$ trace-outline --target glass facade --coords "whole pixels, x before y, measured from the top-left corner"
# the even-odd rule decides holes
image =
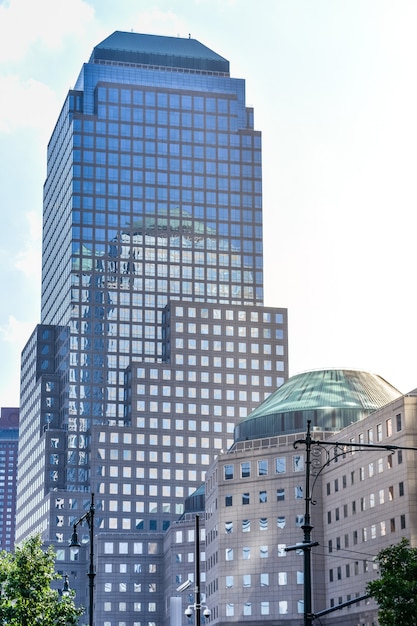
[[[66,99],[50,141],[44,197],[41,322],[22,354],[22,420],[25,436],[22,443],[21,480],[31,492],[31,500],[22,489],[18,506],[18,538],[41,529],[50,541],[63,543],[76,516],[89,505],[88,492],[96,492],[99,528],[98,553],[105,552],[105,532],[163,532],[183,511],[184,499],[200,485],[215,454],[233,444],[233,427],[287,378],[287,310],[263,307],[261,134],[253,127],[253,111],[245,106],[245,80],[230,78],[227,61],[196,41],[116,32],[95,48]],[[106,574],[97,564],[97,610],[115,612],[116,602],[98,600],[108,590]],[[161,599],[147,588],[152,598],[141,603],[141,624],[153,624]],[[72,561],[70,570],[81,579],[82,567]],[[136,592],[123,596],[132,610]],[[72,558],[61,545],[62,560]]]

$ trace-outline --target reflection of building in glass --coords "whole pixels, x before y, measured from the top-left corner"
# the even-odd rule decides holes
[[[41,321],[26,345],[22,355],[20,475],[17,515],[17,539],[39,530],[56,545],[59,570],[68,574],[82,604],[87,605],[85,576],[88,549],[73,553],[67,546],[73,522],[90,506],[90,492],[95,492],[97,531],[96,621],[105,626],[159,624],[164,610],[163,532],[183,513],[185,499],[201,484],[212,458],[231,444],[234,426],[287,379],[287,310],[263,307],[262,197],[261,192],[261,135],[254,130],[253,111],[245,106],[245,81],[229,77],[229,62],[193,39],[169,38],[116,32],[96,47],[66,99],[49,143],[44,203]]]
[[[250,436],[241,437],[243,430],[236,429],[234,443],[228,451],[218,455],[206,474],[205,512],[206,562],[206,601],[212,612],[211,622],[222,626],[235,623],[260,624],[277,622],[295,626],[303,619],[304,575],[302,550],[286,551],[286,547],[302,543],[305,506],[305,445],[294,446],[294,441],[304,438],[307,420],[334,414],[339,428],[334,429],[330,420],[327,431],[316,425],[312,432],[313,439],[335,442],[416,447],[416,422],[417,396],[414,391],[404,396],[383,379],[367,372],[334,369],[308,372],[292,377],[238,425],[251,421]],[[312,448],[311,482],[314,487],[311,510],[312,540],[320,543],[312,549],[312,603],[314,613],[352,600],[366,593],[366,582],[378,576],[372,559],[384,547],[408,537],[413,545],[417,544],[416,483],[414,479],[417,460],[417,452],[397,450],[394,454],[380,449],[337,448]],[[376,603],[368,599],[321,617],[321,624],[350,626],[377,623]],[[305,429],[296,427],[289,433],[286,417],[296,412]],[[180,552],[172,532],[182,529],[180,523],[171,526],[172,552]],[[352,407],[356,410],[356,419],[352,419]]]
[[[13,550],[15,534],[16,500],[17,474],[18,443],[19,429],[19,408],[1,408],[0,427],[0,495],[1,499],[0,518],[0,549],[9,551]]]

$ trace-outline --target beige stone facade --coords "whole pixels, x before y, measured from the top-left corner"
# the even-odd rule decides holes
[[[286,551],[286,547],[302,542],[305,509],[305,444],[294,446],[294,442],[306,438],[303,433],[240,442],[228,453],[220,455],[207,473],[206,486],[206,586],[207,604],[212,612],[209,624],[225,625],[240,622],[253,626],[257,623],[294,626],[303,624],[304,561],[302,551]],[[417,451],[399,449],[392,452],[375,446],[417,447],[417,395],[412,393],[401,397],[336,434],[313,431],[312,438],[332,445],[312,446],[311,507],[312,540],[320,543],[311,550],[312,610],[314,614],[366,594],[366,582],[378,576],[374,558],[381,549],[406,537],[417,546]],[[373,600],[367,599],[330,613],[314,623],[369,626],[377,624],[377,608]],[[363,448],[335,445],[339,442],[364,444]]]

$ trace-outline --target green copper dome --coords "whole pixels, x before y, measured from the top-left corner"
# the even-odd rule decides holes
[[[358,421],[402,395],[399,391],[378,375],[362,371],[339,369],[328,369],[306,372],[293,376],[237,425],[235,429],[235,443],[247,439],[255,439],[305,431],[307,420],[311,420],[311,425],[325,431],[338,431],[352,423]]]

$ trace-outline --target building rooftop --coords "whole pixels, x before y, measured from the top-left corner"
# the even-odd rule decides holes
[[[143,65],[160,66],[193,70],[224,73],[229,74],[229,62],[225,59],[193,38],[169,37],[128,32],[116,31],[104,40],[94,48],[90,59],[90,63],[103,61],[129,63]]]
[[[307,420],[311,420],[313,426],[318,427],[322,430],[337,431],[353,422],[355,422],[401,396],[401,392],[379,376],[368,372],[346,369],[326,369],[306,372],[292,377],[237,425],[235,432],[235,441],[280,435],[288,433],[305,431]]]

